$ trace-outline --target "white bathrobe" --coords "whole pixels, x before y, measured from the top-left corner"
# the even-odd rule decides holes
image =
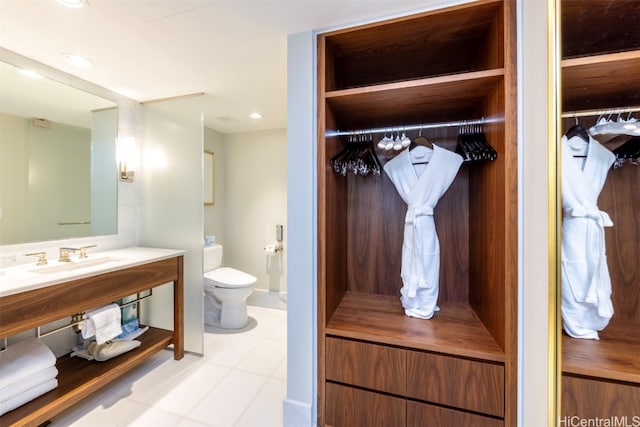
[[[598,339],[598,332],[606,327],[613,314],[613,307],[611,301],[611,284],[606,259],[605,236],[604,228],[614,225],[607,213],[599,210],[597,200],[605,182],[608,172],[616,156],[591,137],[586,147],[586,159],[574,157],[575,151],[583,143],[577,135],[569,139],[562,137],[562,202],[563,212],[562,235],[562,307],[563,326],[566,333],[577,338]]]
[[[439,246],[433,215],[434,209],[438,201],[452,183],[464,159],[460,155],[434,145],[433,151],[420,145],[412,151],[405,149],[383,166],[385,171],[408,207],[405,219],[401,275],[403,285],[401,291],[401,301],[407,316],[430,319],[438,309],[437,304],[439,285],[439,269],[440,265]],[[427,165],[414,165],[412,161],[424,161],[429,160]]]

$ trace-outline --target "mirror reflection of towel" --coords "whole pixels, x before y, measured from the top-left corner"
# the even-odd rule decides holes
[[[105,361],[127,352],[140,346],[141,342],[137,340],[131,340],[129,341],[112,341],[102,344],[97,344],[96,342],[92,342],[87,349],[88,353],[92,355],[97,361]]]

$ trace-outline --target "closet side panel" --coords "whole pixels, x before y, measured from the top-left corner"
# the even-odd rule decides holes
[[[505,264],[506,248],[505,240],[506,218],[506,161],[504,111],[504,88],[500,85],[495,88],[486,105],[485,117],[498,120],[498,122],[485,124],[485,134],[488,141],[499,152],[496,160],[479,165],[471,171],[469,191],[470,195],[470,208],[473,214],[470,218],[470,272],[469,293],[470,303],[483,323],[501,348],[505,350],[505,324],[506,320],[505,297]]]

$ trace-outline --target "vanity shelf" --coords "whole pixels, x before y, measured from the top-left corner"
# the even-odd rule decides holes
[[[174,360],[180,360],[184,357],[183,290],[183,257],[180,251],[167,251],[166,258],[140,264],[32,290],[0,297],[0,337],[6,337],[64,318],[167,283],[173,282],[174,306],[174,331],[151,328],[139,338],[141,346],[125,354],[104,362],[89,361],[65,355],[57,359],[56,366],[59,372],[57,378],[59,384],[57,388],[0,417],[0,426],[38,426],[97,390],[115,380],[159,351],[173,344]]]

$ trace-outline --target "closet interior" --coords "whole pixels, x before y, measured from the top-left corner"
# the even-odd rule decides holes
[[[562,375],[561,416],[566,417],[578,416],[585,419],[608,419],[627,416],[627,422],[631,424],[640,413],[640,169],[637,158],[615,165],[608,173],[605,185],[598,200],[599,209],[608,213],[614,225],[605,229],[607,261],[612,285],[613,316],[607,327],[599,333],[600,340],[578,339],[562,334]],[[601,119],[615,121],[633,118],[640,120],[640,3],[635,0],[606,0],[590,1],[587,8],[583,0],[561,0],[561,6],[563,134],[577,123],[588,130]],[[609,136],[605,139],[595,136],[604,146],[615,153],[620,151],[625,144],[635,144],[635,149],[640,151],[640,140],[632,141],[630,135]]]
[[[517,212],[516,57],[515,0],[483,0],[456,6],[321,34],[318,41],[318,424],[335,426],[440,425],[516,426],[517,413]],[[377,147],[386,130],[415,125],[405,133],[412,141],[421,135],[443,148],[456,152],[460,128],[446,123],[483,120],[483,135],[497,155],[491,160],[464,163],[450,187],[438,202],[433,214],[440,243],[439,310],[430,321],[405,316],[400,300],[403,231],[407,207],[384,172],[377,174],[336,173],[332,160],[349,144],[350,131],[363,130],[363,143],[370,144],[382,166],[399,152]]]

